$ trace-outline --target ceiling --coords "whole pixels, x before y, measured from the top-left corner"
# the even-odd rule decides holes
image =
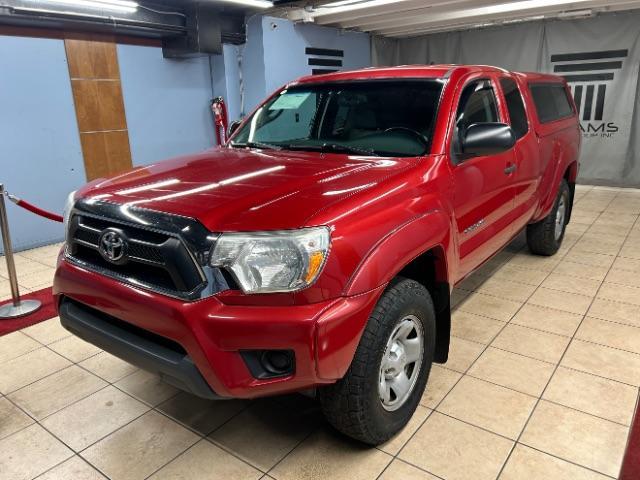
[[[592,16],[601,13],[640,8],[640,0],[522,0],[518,1],[458,0],[327,0],[307,3],[304,7],[298,2],[278,12],[294,21],[313,22],[317,24],[347,29],[369,32],[389,37],[404,38],[438,32],[469,29],[550,18],[576,18]]]

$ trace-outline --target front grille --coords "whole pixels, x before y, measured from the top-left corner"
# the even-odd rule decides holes
[[[124,231],[129,241],[128,246],[128,255],[130,259],[137,260],[147,263],[149,262],[166,265],[163,250],[168,240],[172,237],[168,234],[163,234],[130,226],[127,226],[123,228],[121,224],[117,224],[110,220],[99,219],[94,217],[82,216],[78,220],[75,232],[74,239],[77,243],[85,244],[88,248],[98,249],[100,238],[103,231],[109,228],[117,228]]]
[[[196,298],[208,284],[202,269],[182,237],[176,232],[164,231],[145,225],[139,225],[119,219],[105,218],[86,211],[76,206],[70,220],[67,245],[67,256],[70,260],[90,269],[119,279],[129,283],[173,296],[191,299]],[[113,259],[100,249],[100,244],[104,234],[110,232],[117,232],[118,237],[124,244],[122,258]],[[170,228],[174,225],[171,221],[166,222],[168,216],[162,213],[165,226]]]
[[[77,229],[74,236],[75,241],[84,242],[94,245],[98,245],[99,240],[100,236],[100,232],[96,232],[82,229]]]

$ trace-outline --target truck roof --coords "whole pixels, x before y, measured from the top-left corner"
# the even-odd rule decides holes
[[[311,75],[302,77],[293,83],[312,83],[351,80],[359,80],[383,78],[448,78],[455,71],[464,71],[460,73],[491,72],[513,73],[529,81],[548,82],[563,82],[562,76],[530,72],[510,72],[498,67],[482,65],[438,64],[436,65],[406,65],[390,67],[373,67],[357,70],[336,72],[319,75]]]

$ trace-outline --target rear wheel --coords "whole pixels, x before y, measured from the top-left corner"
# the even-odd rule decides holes
[[[563,179],[560,185],[559,192],[551,212],[543,220],[527,226],[527,242],[531,252],[538,255],[550,256],[556,253],[560,247],[564,236],[570,207],[571,197],[570,191],[567,182]]]
[[[319,390],[319,399],[325,416],[334,427],[346,435],[371,445],[377,445],[387,440],[404,427],[416,409],[425,388],[433,358],[435,343],[435,314],[432,300],[426,288],[415,281],[398,277],[390,285],[380,299],[369,319],[350,367],[344,377],[335,384]]]

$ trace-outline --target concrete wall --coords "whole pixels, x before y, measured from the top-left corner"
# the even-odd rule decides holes
[[[85,174],[63,40],[0,36],[0,180],[9,191],[43,208],[61,213],[68,193],[85,183]],[[62,240],[63,232],[61,224],[34,215],[8,202],[8,213],[14,248],[20,250]]]
[[[134,166],[152,163],[178,155],[196,152],[214,146],[215,140],[212,117],[209,105],[214,95],[210,68],[209,57],[176,60],[163,59],[161,48],[129,45],[118,45],[118,56],[132,158]]]

